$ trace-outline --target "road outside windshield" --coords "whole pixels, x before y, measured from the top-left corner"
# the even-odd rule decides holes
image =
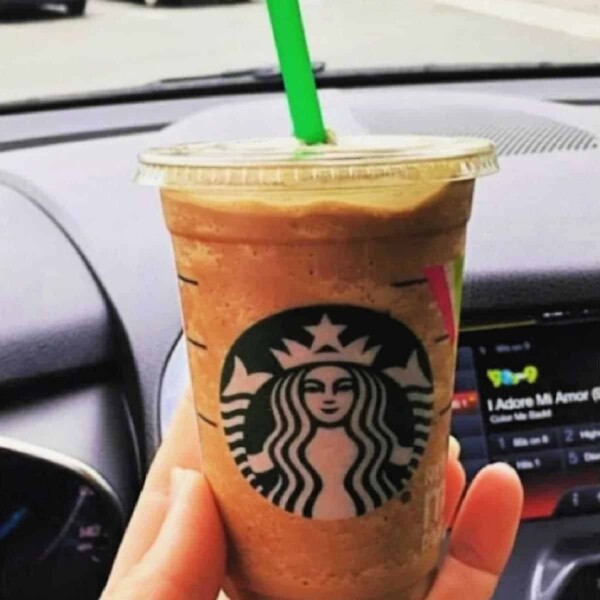
[[[141,85],[159,79],[191,76],[270,65],[276,62],[264,3],[260,0],[208,4],[200,0],[147,0],[149,7],[141,0],[99,0],[51,6],[26,6],[37,0],[0,0],[0,102],[69,95]],[[435,65],[466,65],[482,63],[600,63],[600,0],[303,0],[304,13],[314,60],[325,61],[328,69],[395,68]]]

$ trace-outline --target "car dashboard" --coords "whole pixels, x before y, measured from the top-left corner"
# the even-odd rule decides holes
[[[184,141],[289,135],[287,109],[282,93],[265,93],[165,100],[33,112],[0,116],[0,315],[0,594],[0,599],[40,598],[50,588],[61,598],[97,599],[148,466],[188,380],[172,254],[155,191],[133,184],[137,153],[146,147]],[[452,428],[462,447],[461,458],[469,480],[488,462],[503,460],[517,468],[526,491],[523,519],[514,553],[494,598],[501,600],[590,600],[600,589],[600,246],[597,233],[600,219],[600,78],[582,78],[324,89],[322,101],[328,126],[339,132],[471,135],[491,138],[498,147],[501,173],[478,182],[469,233]]]

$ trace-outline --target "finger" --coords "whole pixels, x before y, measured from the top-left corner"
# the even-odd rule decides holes
[[[183,598],[197,600],[213,600],[217,597],[223,581],[225,569],[225,540],[218,513],[212,494],[204,477],[195,471],[175,469],[173,473],[173,486],[167,514],[156,540],[143,558],[103,600],[127,600],[179,600]]]
[[[522,509],[523,495],[522,485],[515,471],[505,463],[497,463],[483,469],[475,479],[471,488],[465,499],[456,520],[454,531],[450,541],[450,553],[459,560],[471,566],[497,575],[502,572],[513,545]]]
[[[453,436],[449,436],[449,458],[457,460],[459,459],[461,448],[459,441]]]
[[[219,513],[210,488],[204,476],[194,471],[176,469],[174,472],[177,491],[174,501],[171,505],[161,532],[142,565],[152,571],[161,570],[183,590],[203,590],[205,598],[214,598],[219,592],[223,582],[225,571],[225,537]],[[184,595],[178,598],[197,597]]]
[[[518,476],[508,465],[498,463],[484,468],[475,478],[461,506],[451,535],[448,554],[442,565],[430,594],[427,600],[453,600],[464,595],[465,587],[468,584],[469,600],[489,600],[492,596],[500,575],[511,552],[519,522],[522,508],[523,492]]]
[[[458,459],[458,454],[460,449],[457,442],[455,447],[450,446],[448,462],[446,467],[445,480],[445,495],[443,516],[446,527],[450,527],[452,523],[465,488],[466,478],[464,470]]]
[[[176,467],[200,470],[200,455],[195,413],[191,391],[187,391],[176,411],[173,421],[153,462],[115,560],[108,583],[107,589],[113,588],[132,567],[136,564],[148,550],[155,540],[164,520],[170,491],[170,472]]]
[[[164,521],[169,501],[168,494],[158,491],[144,490],[140,496],[133,515],[128,526],[115,560],[112,569],[106,588],[106,592],[111,592],[122,580],[134,565],[138,563],[155,541]]]
[[[176,411],[172,422],[154,459],[146,480],[146,485],[151,489],[168,490],[170,485],[172,469],[176,467],[201,471],[201,460],[196,412],[192,390],[190,386],[184,394]]]

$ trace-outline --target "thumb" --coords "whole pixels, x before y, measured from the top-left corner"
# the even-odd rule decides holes
[[[225,540],[220,518],[212,494],[204,477],[195,471],[176,468],[171,473],[171,494],[166,516],[155,542],[142,559],[103,600],[111,600],[214,600],[219,593],[223,582],[225,570]]]

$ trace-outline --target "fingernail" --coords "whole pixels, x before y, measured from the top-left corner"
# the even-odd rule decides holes
[[[453,436],[449,436],[449,454],[451,458],[458,460],[461,452],[461,448],[460,444],[457,439]]]

